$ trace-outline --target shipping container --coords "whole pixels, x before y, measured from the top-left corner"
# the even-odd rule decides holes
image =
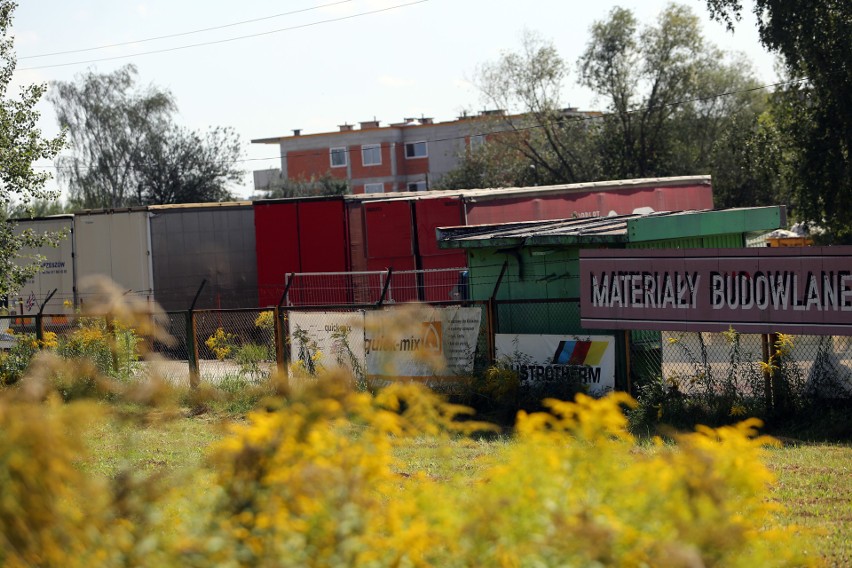
[[[286,286],[288,275],[295,273],[310,272],[345,273],[351,270],[347,213],[343,197],[325,197],[321,198],[300,198],[254,201],[254,225],[256,245],[257,280],[259,305],[263,307],[278,305]],[[300,305],[320,301],[324,304],[343,304],[352,302],[348,286],[342,281],[329,282],[327,278],[322,291],[315,287],[297,286],[289,297],[291,305]],[[342,277],[328,277],[338,280]]]
[[[234,308],[258,305],[258,292],[254,213],[251,202],[214,203],[149,206],[151,250],[155,296],[159,304],[166,310],[188,310],[198,293],[198,298],[195,307],[200,309],[221,308]]]
[[[254,202],[260,306],[274,305],[279,301],[289,273],[395,271],[391,292],[395,301],[441,301],[458,297],[459,283],[463,276],[449,269],[466,267],[466,256],[458,251],[439,249],[434,235],[438,227],[577,217],[596,217],[657,211],[710,209],[713,205],[710,176],[611,181],[541,187],[348,195],[340,197],[263,200]],[[308,283],[304,278],[288,297],[290,304],[365,302],[376,301],[374,279],[347,278],[332,282],[327,274],[324,279]],[[434,271],[418,279],[408,272],[415,270]]]
[[[127,210],[90,211],[75,213],[74,230],[75,265],[79,301],[82,306],[92,300],[93,289],[87,284],[93,277],[106,276],[116,283],[125,294],[132,294],[153,302],[154,294],[149,213],[146,208],[132,208]]]
[[[515,188],[491,190],[474,190],[464,194],[467,225],[490,224],[578,217],[589,218],[638,213],[683,210],[704,210],[713,208],[712,189],[709,176],[684,176],[680,177],[609,181],[534,188]]]
[[[25,284],[16,296],[8,299],[8,309],[18,315],[35,315],[54,290],[55,292],[44,307],[44,314],[72,314],[77,303],[74,263],[74,217],[70,215],[58,215],[44,218],[16,220],[16,232],[30,229],[39,234],[48,233],[60,233],[65,234],[56,247],[47,246],[34,249],[24,248],[19,252],[17,263],[31,263],[37,257],[42,257],[40,272]],[[0,325],[0,331],[6,330]]]

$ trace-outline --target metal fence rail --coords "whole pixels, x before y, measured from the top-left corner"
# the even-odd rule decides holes
[[[467,299],[467,268],[448,268],[444,269],[397,271],[392,270],[337,273],[292,273],[287,275],[285,291],[282,304],[287,307],[340,306],[344,305],[361,306],[384,303],[433,302],[443,302],[462,301]]]

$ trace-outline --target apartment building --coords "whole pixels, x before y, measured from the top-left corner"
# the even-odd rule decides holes
[[[497,111],[485,111],[474,116],[463,116],[448,122],[434,122],[432,118],[407,118],[400,122],[382,126],[378,120],[360,122],[358,126],[347,124],[340,125],[338,131],[303,135],[299,129],[289,136],[252,140],[255,144],[279,145],[281,159],[280,168],[254,171],[254,188],[259,191],[268,189],[280,180],[306,181],[326,175],[347,180],[352,193],[383,193],[427,190],[439,178],[456,167],[466,150],[484,142],[486,134],[499,128],[493,119],[503,113]]]

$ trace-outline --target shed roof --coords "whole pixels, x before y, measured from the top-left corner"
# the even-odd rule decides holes
[[[483,248],[527,245],[532,246],[575,245],[609,243],[624,243],[771,230],[778,229],[786,224],[786,212],[783,206],[713,210],[664,212],[603,217],[563,219],[442,228],[436,229],[440,248]]]

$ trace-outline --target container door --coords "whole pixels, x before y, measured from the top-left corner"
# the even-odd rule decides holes
[[[302,271],[299,256],[298,220],[297,202],[284,203],[254,204],[255,242],[257,258],[257,270],[259,306],[264,307],[277,305],[284,290],[287,273]]]

